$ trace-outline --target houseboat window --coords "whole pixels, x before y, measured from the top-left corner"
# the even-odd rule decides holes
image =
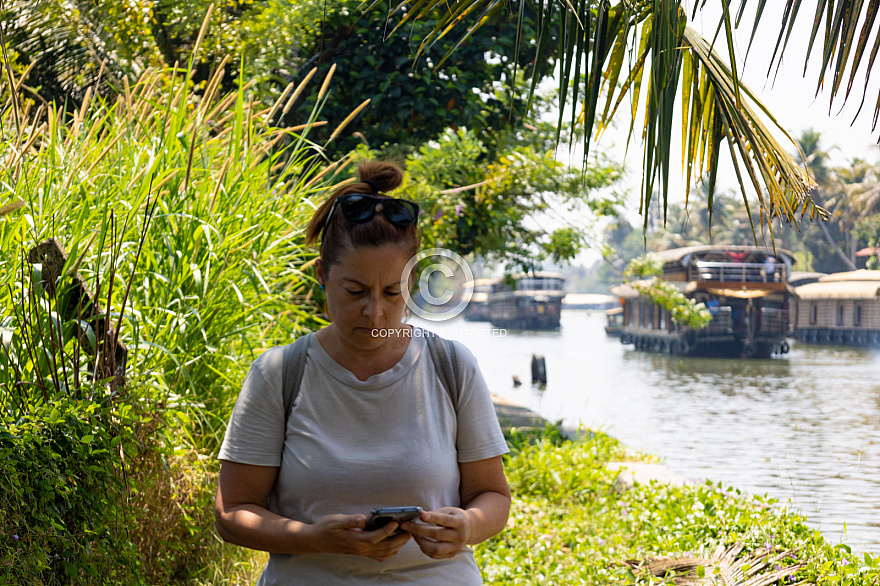
[[[641,298],[639,306],[639,324],[643,329],[646,325],[646,313],[645,300]]]
[[[654,327],[654,311],[655,307],[654,307],[653,303],[648,303],[648,323],[651,329],[655,328]]]
[[[632,318],[631,316],[633,303],[629,301],[623,301],[624,311],[624,319],[623,326],[629,326],[632,322]]]
[[[817,322],[817,317],[818,313],[817,302],[812,302],[810,309],[810,320],[809,320],[811,325],[815,325]]]
[[[861,326],[862,310],[861,304],[856,303],[854,309],[854,326]]]
[[[841,327],[844,323],[844,304],[841,302],[839,302],[837,308],[837,325]]]

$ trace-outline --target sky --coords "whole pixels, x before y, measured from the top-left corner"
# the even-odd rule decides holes
[[[873,110],[880,92],[880,68],[875,64],[875,71],[869,83],[865,105],[855,122],[850,126],[862,96],[868,56],[864,58],[856,77],[850,97],[840,115],[844,88],[840,90],[834,106],[829,114],[829,90],[822,90],[815,96],[821,65],[821,35],[824,28],[823,22],[804,77],[804,65],[817,0],[805,0],[777,74],[768,78],[767,72],[779,32],[785,1],[767,2],[753,45],[746,58],[757,2],[750,2],[739,28],[734,31],[734,39],[741,79],[763,102],[792,137],[796,138],[804,131],[812,128],[821,134],[821,147],[829,153],[832,165],[843,165],[857,157],[880,163],[880,149],[876,145],[880,132],[880,124],[875,131],[871,129]],[[617,128],[610,129],[590,147],[610,154],[614,160],[626,162],[627,173],[622,185],[629,192],[627,217],[635,224],[641,224],[641,218],[638,213],[642,149],[639,135],[634,137],[627,153],[625,131],[629,126],[629,116],[617,118]],[[673,128],[673,144],[671,150],[675,154],[670,170],[670,202],[683,202],[686,191],[680,165],[680,118]],[[710,40],[714,35],[721,13],[718,0],[710,0],[689,24]],[[723,154],[718,181],[718,189],[740,191],[731,165]],[[577,146],[571,150],[560,144],[558,158],[580,167],[583,151]],[[726,57],[728,50],[723,30],[716,40],[716,50]],[[777,130],[777,141],[792,152],[795,147]],[[594,255],[589,254],[579,261],[590,264]],[[690,16],[694,0],[685,3]]]

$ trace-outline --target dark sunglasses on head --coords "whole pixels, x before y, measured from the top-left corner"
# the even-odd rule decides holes
[[[416,221],[419,211],[419,205],[409,200],[394,198],[383,198],[365,194],[352,193],[340,196],[333,202],[322,229],[322,234],[325,233],[337,206],[341,209],[342,216],[351,222],[360,223],[369,221],[375,216],[377,204],[381,204],[381,213],[394,225],[401,228],[410,226]]]

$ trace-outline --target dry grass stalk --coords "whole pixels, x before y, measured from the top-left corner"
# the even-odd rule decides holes
[[[216,184],[210,199],[209,208],[212,215],[214,211],[216,198],[223,186],[223,182],[232,159],[226,159],[223,164],[220,170],[219,175],[216,180]]]
[[[211,3],[208,8],[193,49],[192,56],[191,55],[193,66],[198,53],[198,52],[206,34],[212,13],[215,7],[215,3]]]
[[[624,563],[638,573],[669,580],[677,586],[771,586],[807,566],[800,562],[781,567],[777,563],[794,555],[800,550],[796,549],[778,552],[770,546],[739,556],[745,546],[741,543],[736,543],[728,548],[721,544],[710,557],[668,557],[648,558],[644,560],[629,560]],[[800,581],[796,586],[806,586],[805,581]],[[760,573],[772,567],[772,571]],[[777,554],[770,558],[771,553]]]
[[[214,100],[216,94],[222,81],[225,76],[225,67],[228,63],[230,59],[230,55],[226,55],[220,63],[208,84],[203,96],[201,109],[200,107],[199,112],[200,119],[205,115],[209,106]]]
[[[336,174],[335,170],[338,168],[341,170],[350,163],[355,153],[350,153],[343,158],[332,163],[323,169],[314,177],[305,184],[302,189],[307,192],[313,185],[332,171]]]
[[[302,93],[309,82],[316,73],[317,71],[317,66],[311,70],[297,87],[293,94],[285,105],[282,112],[285,116],[289,111],[296,100]]]
[[[369,98],[362,103],[344,119],[342,123],[337,127],[331,135],[328,142],[335,140],[341,133],[344,129],[358,114],[368,106],[371,101]]]
[[[26,206],[24,200],[19,199],[14,201],[0,207],[0,218],[14,212]]]
[[[292,91],[294,86],[294,82],[290,82],[273,105],[266,117],[266,121],[271,121],[275,114],[281,106],[288,95]]]
[[[219,114],[227,111],[233,103],[238,97],[238,92],[232,92],[226,96],[207,114],[206,119],[209,120],[213,120]],[[215,128],[223,125],[235,116],[235,110],[228,112],[214,123]],[[246,92],[251,86],[255,84],[255,80],[251,80],[244,85],[241,89],[241,92]]]
[[[329,87],[330,82],[335,72],[336,64],[332,64],[328,73],[323,83],[318,95],[318,101],[322,100]]]

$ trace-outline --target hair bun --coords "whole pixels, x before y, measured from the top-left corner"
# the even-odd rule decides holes
[[[378,192],[386,193],[392,191],[401,185],[403,181],[403,170],[397,165],[393,163],[381,161],[369,161],[360,164],[357,169],[357,174],[359,181],[366,182]]]

